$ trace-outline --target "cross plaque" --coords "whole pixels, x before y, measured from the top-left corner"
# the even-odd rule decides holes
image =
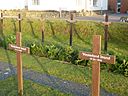
[[[108,63],[113,64],[115,63],[115,56],[105,55],[101,55],[101,36],[99,35],[95,35],[93,38],[93,52],[80,52],[79,57],[81,58],[79,59],[86,60],[91,60],[92,62],[92,96],[99,96],[100,94],[100,62]]]
[[[22,33],[18,32],[16,34],[16,45],[10,44],[9,45],[9,49],[14,50],[16,51],[16,55],[17,59],[16,57],[17,61],[17,69],[18,83],[18,93],[19,95],[17,96],[22,96],[23,94],[23,78],[22,65],[22,54],[21,53],[23,52],[29,54],[30,53],[29,48],[24,48],[20,46],[22,46],[21,43],[21,34]]]

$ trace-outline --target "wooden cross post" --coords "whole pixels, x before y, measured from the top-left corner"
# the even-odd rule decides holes
[[[1,13],[1,19],[0,17],[1,22],[0,29],[2,34],[3,32],[3,13]]]
[[[30,52],[29,48],[24,48],[20,46],[22,46],[21,41],[21,32],[17,32],[16,35],[16,45],[9,44],[9,49],[17,51],[16,52],[17,65],[17,69],[18,83],[18,96],[23,96],[23,78],[22,65],[22,54],[21,53],[23,52],[29,54]]]
[[[62,11],[60,7],[59,9],[59,18],[63,17],[62,16]]]
[[[14,26],[13,28],[15,35],[17,31],[16,26],[16,21],[13,19],[12,18],[13,27]]]
[[[80,52],[80,56],[79,54],[80,59],[85,60],[90,60],[94,61],[92,63],[92,96],[100,96],[100,62],[108,63],[113,64],[115,63],[115,56],[105,55],[101,55],[101,36],[97,35],[96,34],[93,38],[93,49],[92,47],[93,51],[94,52]]]
[[[21,32],[21,14],[18,14],[18,18],[19,24],[19,32]]]
[[[108,22],[108,14],[106,12],[105,17],[105,22],[102,23],[105,25],[104,31],[105,29],[104,36],[104,51],[108,52],[107,51],[107,49],[108,43],[107,45],[108,39],[108,27],[111,23],[112,22]]]
[[[70,20],[67,20],[68,23],[70,23],[70,38],[69,43],[70,41],[70,46],[72,46],[72,36],[73,28],[73,24],[76,23],[76,19],[75,21],[72,13],[70,15]]]
[[[42,39],[42,43],[44,43],[44,36],[45,24],[45,19],[42,18],[40,19],[41,23],[41,27]]]
[[[42,26],[41,30],[42,32],[42,43],[44,43],[44,28]]]

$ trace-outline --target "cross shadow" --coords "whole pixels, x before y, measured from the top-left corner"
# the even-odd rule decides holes
[[[77,31],[75,26],[77,25],[73,25],[74,30],[76,35],[77,35],[77,38],[81,40],[81,41],[90,45],[90,43],[89,42],[84,40],[79,34]]]
[[[68,45],[69,41],[69,39],[68,39],[64,41],[63,41],[55,35],[52,36],[55,41],[59,42],[64,45]],[[64,35],[68,33],[69,33],[68,30],[69,23],[68,25],[67,23],[65,30],[63,34]]]
[[[44,65],[52,61],[50,60],[45,61],[47,62],[41,62],[37,56],[32,55],[32,56],[37,63],[40,67],[45,73],[44,74],[48,77],[48,81],[51,82],[53,82],[55,86],[53,86],[57,88],[59,85],[59,83],[55,81],[57,80],[53,79],[49,72],[48,72],[46,67]],[[32,90],[37,90],[32,87],[30,87],[34,89]],[[52,88],[52,84],[51,86],[47,85]]]
[[[55,80],[51,78],[50,73],[49,73],[44,65],[52,61],[50,60],[49,60],[46,62],[44,62],[42,63],[37,56],[33,55],[31,55],[40,67],[41,69],[42,70],[43,70],[49,79],[50,82],[54,82],[55,85],[56,83],[56,87],[60,85],[55,81]],[[33,36],[36,40],[37,38],[39,42],[42,40],[38,38],[35,34],[33,29],[32,22],[31,21],[27,22],[30,24],[32,31]],[[36,89],[33,88],[31,84],[30,85],[32,90],[35,92]],[[50,28],[53,29],[53,26]],[[54,33],[54,32],[53,31],[53,33]],[[54,34],[54,36],[55,36],[55,35]],[[43,44],[42,45],[43,47]],[[49,85],[49,87],[50,87],[50,86]],[[34,92],[34,94],[35,94],[35,93]]]
[[[2,25],[4,24],[0,24],[0,32],[1,38],[2,39],[4,43],[3,47],[7,57],[8,61],[9,67],[12,71],[14,74],[13,66],[12,68],[11,62],[8,51],[7,50],[8,46],[5,38],[6,38],[3,32],[3,26],[1,26]]]
[[[11,21],[13,24],[13,29],[14,35],[15,35],[17,31],[16,26],[16,21],[17,20],[13,19]]]
[[[38,36],[36,36],[32,23],[34,23],[32,21],[28,19],[28,21],[27,21],[29,24],[31,28],[32,36],[36,38],[38,38]]]
[[[34,55],[31,55],[40,67],[45,73],[45,74],[49,75],[49,73],[45,67],[45,66],[42,65],[45,64],[51,61],[43,62],[43,63],[38,59],[39,58]],[[29,93],[33,95],[34,94],[39,94],[37,89],[33,88],[32,82],[31,84],[30,82],[30,87],[29,88],[31,89],[31,93]],[[24,90],[24,95],[27,96],[26,94],[27,94],[26,90]],[[35,81],[35,83],[36,83],[36,82]]]
[[[55,84],[57,85],[54,87],[58,87],[59,85],[58,81],[57,83],[55,79],[51,78],[50,74],[49,73],[45,67],[42,65],[48,63],[52,60],[46,61],[48,62],[43,62],[43,63],[38,59],[39,58],[33,55],[32,56],[36,61],[37,63],[46,74],[49,78],[49,81],[54,83]],[[5,51],[8,61],[9,67],[14,74],[15,72],[15,71],[11,64],[11,61],[10,56],[7,50],[6,51],[7,47],[7,46],[3,49],[5,49]],[[5,43],[6,45],[7,43],[5,39],[6,38],[3,32],[3,31],[0,30],[0,34]],[[35,90],[37,90],[33,88],[31,84],[29,85],[31,85],[30,89],[33,89],[31,91],[35,92]],[[17,81],[16,77],[17,78],[15,75],[15,79],[14,77],[13,81]],[[18,85],[16,83],[18,82],[14,82],[15,84],[13,85]],[[36,91],[37,93],[38,91],[39,90]],[[25,94],[25,93],[24,92],[24,94]]]
[[[44,43],[44,31],[45,30],[41,29],[42,35],[42,43]]]
[[[68,45],[69,40],[65,41],[65,42],[61,40],[61,39],[56,36],[51,37],[56,41],[59,42],[59,43],[64,45]]]
[[[55,36],[55,32],[53,27],[52,22],[51,23],[48,19],[47,22],[50,26],[52,31],[52,35]]]
[[[0,24],[0,35],[2,36],[0,37],[3,41],[5,45],[3,47],[8,61],[8,64],[7,62],[10,72],[10,74],[15,75],[15,70],[12,64],[9,53],[7,50],[8,46],[7,47],[7,43],[5,39],[6,38],[3,32],[3,26],[1,26],[2,25],[4,24]],[[13,76],[13,84],[16,85],[17,83],[17,77],[15,76]],[[15,81],[16,81],[16,82],[15,83]],[[6,91],[6,90],[5,89],[5,91]]]
[[[45,66],[42,65],[48,63],[52,60],[46,61],[48,62],[43,62],[43,63],[38,59],[39,58],[34,55],[31,56],[36,60],[37,63],[43,71],[47,74],[48,74],[50,73],[46,70]]]

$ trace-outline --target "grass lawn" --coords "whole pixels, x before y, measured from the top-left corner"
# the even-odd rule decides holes
[[[91,84],[91,68],[87,67],[73,65],[69,63],[65,62],[58,61],[56,60],[52,60],[42,57],[37,57],[29,55],[23,54],[23,67],[29,69],[34,70],[41,73],[45,73],[56,76],[63,79],[68,80],[75,81],[73,82],[81,83],[89,85]],[[127,89],[128,83],[128,78],[123,76],[124,75],[114,74],[110,72],[105,71],[107,70],[102,70],[101,73],[101,87],[105,88],[107,91],[118,94],[121,96],[126,96],[127,93],[128,95],[128,87]],[[16,57],[14,52],[10,51],[5,51],[4,49],[0,48],[0,61],[7,62],[8,62],[8,59],[10,59],[12,64],[14,64],[15,67],[16,65]],[[32,85],[26,84],[29,82],[30,82],[35,85],[34,88],[39,88],[39,91],[42,90],[46,91],[45,87],[43,87],[34,83],[33,83],[30,81],[25,81],[25,85],[26,87]],[[61,94],[63,96],[63,94],[56,91],[51,91],[50,87],[46,94],[49,94],[53,92],[53,94]],[[1,81],[0,82],[7,82],[9,81],[10,82],[14,82],[12,78],[10,78],[6,81],[7,80]],[[0,83],[0,88],[2,91],[2,87],[4,83]],[[8,55],[9,58],[7,58],[7,53]],[[29,90],[31,89],[30,88],[26,89]],[[7,89],[6,93],[8,91]],[[29,91],[28,91],[28,95],[29,93]],[[49,90],[50,92],[50,93],[48,92]],[[13,89],[8,89],[11,90]],[[37,87],[38,86],[40,87]],[[13,92],[12,93],[13,95]]]
[[[38,72],[43,73],[49,74],[65,80],[70,80],[74,82],[90,85],[91,85],[91,66],[87,67],[76,65],[71,64],[66,62],[56,60],[52,60],[44,57],[40,57],[29,55],[23,54],[23,67],[27,69],[33,70]],[[81,51],[91,51],[92,45],[92,36],[95,35],[101,35],[102,37],[102,53],[103,51],[103,44],[104,40],[103,38],[104,32],[104,28],[103,24],[99,22],[87,21],[78,21],[75,25],[77,32],[73,31],[73,48],[78,50]],[[56,20],[50,19],[52,20],[45,20],[44,25],[45,28],[44,33],[44,43],[54,45],[65,46],[69,45],[69,28],[70,26],[63,20]],[[111,50],[117,56],[128,56],[128,41],[127,43],[128,37],[128,24],[126,23],[112,23],[109,27],[109,33],[108,50],[111,54]],[[123,76],[124,75],[116,74],[106,71],[109,69],[103,69],[105,70],[101,70],[101,87],[105,88],[108,92],[110,92],[118,94],[121,96],[127,96],[128,92],[128,78]],[[41,33],[40,26],[41,28],[41,23],[39,20],[31,19],[33,21],[32,26],[25,18],[22,22],[22,41],[25,46],[29,45],[29,43],[33,42],[37,42],[41,41]],[[69,94],[64,94],[57,91],[48,87],[39,85],[27,80],[26,82],[26,79],[24,85],[26,92],[27,96],[31,96],[31,94],[42,94],[46,93],[46,95],[44,96],[50,96],[51,94],[55,94],[54,96],[68,95]],[[13,79],[16,77],[11,77],[6,80],[0,81],[0,93],[13,94],[13,95],[17,93],[17,86],[13,86],[17,82]],[[4,22],[4,32],[5,37],[11,36],[15,36],[15,32],[17,32],[18,28],[18,22],[15,22],[16,26],[14,26],[14,21],[13,23],[11,19],[5,19]],[[8,62],[11,61],[10,63],[15,65],[16,67],[16,56],[15,52],[5,50],[2,48],[0,48],[0,61],[4,62]],[[35,90],[33,89],[37,89],[36,91],[32,91],[30,90]],[[1,33],[0,38],[3,38]],[[11,84],[11,86],[6,86],[7,83],[7,85]],[[11,40],[9,37],[10,41],[13,41],[11,37]],[[0,46],[2,46],[1,42],[0,41]],[[4,89],[2,88],[5,87]]]
[[[28,80],[24,80],[24,96],[72,96],[69,94],[62,93],[58,91],[53,89],[46,86],[42,86],[33,82]],[[18,77],[11,77],[5,80],[0,81],[0,96],[18,96],[17,91],[18,91],[17,88],[17,82],[16,78]]]

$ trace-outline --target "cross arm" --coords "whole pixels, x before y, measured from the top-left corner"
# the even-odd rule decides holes
[[[115,56],[109,55],[99,55],[101,54],[97,55],[90,52],[80,52],[79,57],[80,59],[85,60],[97,61],[100,62],[112,64],[115,64],[115,58],[116,60]]]
[[[71,23],[76,23],[78,21],[74,20],[66,20],[66,22]]]
[[[9,44],[9,49],[13,50],[18,51],[29,54],[30,53],[30,49],[28,47],[24,48],[26,47],[21,47],[11,44]]]
[[[110,26],[111,22],[102,22],[103,24],[108,26],[109,24]]]

